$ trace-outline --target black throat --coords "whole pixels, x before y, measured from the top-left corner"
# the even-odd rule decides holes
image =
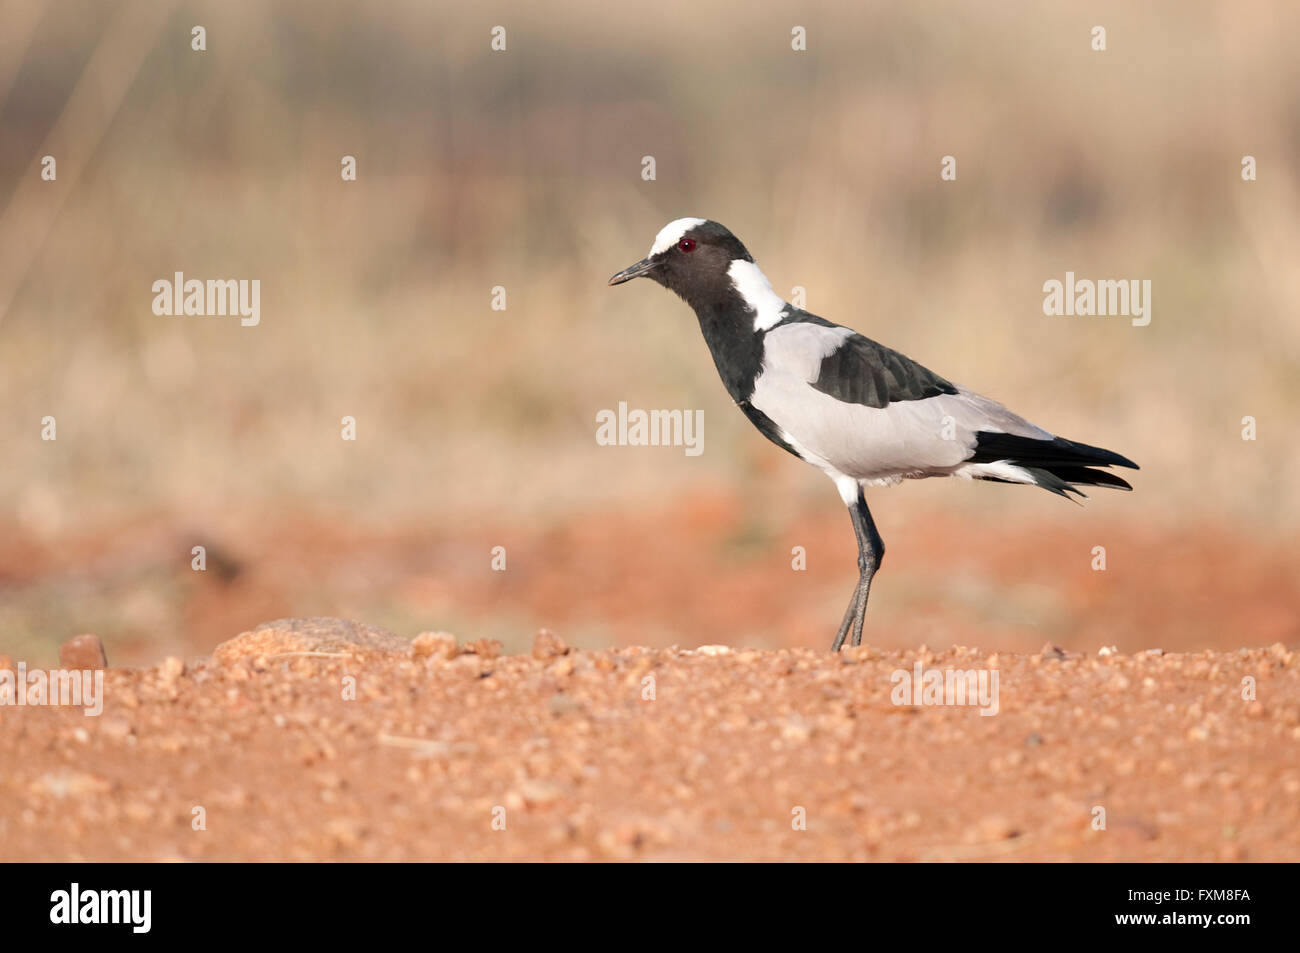
[[[764,349],[764,332],[754,329],[755,313],[732,288],[728,295],[701,301],[686,300],[694,309],[703,335],[724,385],[734,401],[741,404],[753,395],[755,378],[761,373]]]
[[[701,242],[694,253],[679,256],[670,253],[662,269],[650,276],[680,296],[695,312],[719,374],[731,398],[740,405],[753,395],[755,379],[762,370],[764,332],[754,329],[755,313],[737,289],[730,273],[736,261],[753,262],[753,258],[742,243],[717,223],[707,223],[692,232]]]

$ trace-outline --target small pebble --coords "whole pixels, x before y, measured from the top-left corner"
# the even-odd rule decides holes
[[[419,659],[423,658],[450,659],[455,657],[459,650],[458,643],[455,635],[447,632],[423,632],[416,636],[412,643],[412,657]]]
[[[532,654],[535,659],[545,660],[569,654],[569,648],[560,637],[546,629],[542,629],[536,634],[532,648]]]
[[[70,639],[61,646],[59,652],[60,667],[69,670],[96,670],[108,668],[108,664],[104,647],[99,637],[92,634],[83,634]]]

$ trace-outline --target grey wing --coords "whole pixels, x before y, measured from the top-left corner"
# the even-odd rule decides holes
[[[880,408],[900,400],[917,400],[958,392],[954,385],[910,358],[856,333],[844,338],[841,345],[822,359],[817,378],[811,383],[814,388],[842,401]]]
[[[951,474],[972,458],[980,432],[1002,432],[1039,440],[1053,437],[996,402],[951,383],[917,363],[850,330],[818,319],[779,325],[765,334],[763,368],[749,402],[771,420],[781,436],[805,459],[825,469],[865,480],[890,481],[904,477]]]

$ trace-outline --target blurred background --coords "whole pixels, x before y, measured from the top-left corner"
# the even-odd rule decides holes
[[[830,482],[762,439],[728,400],[689,309],[649,281],[607,289],[607,276],[642,257],[662,224],[686,215],[719,219],[743,239],[783,297],[803,286],[808,310],[854,327],[1067,437],[1116,449],[1141,463],[1132,495],[1096,490],[1083,509],[1031,488],[930,480],[868,493],[889,552],[873,593],[866,640],[884,646],[1207,648],[1299,641],[1300,197],[1300,7],[1289,3],[658,3],[647,5],[405,2],[3,2],[0,62],[0,653],[48,665],[64,638],[94,631],[116,665],[199,654],[256,623],[283,616],[343,615],[411,634],[437,628],[523,650],[543,625],[577,645],[829,645],[856,577],[853,531]],[[1139,329],[1122,317],[1044,317],[1042,284],[1069,271],[1083,278],[1152,280],[1152,323]],[[633,408],[704,409],[704,449],[598,446],[595,414],[623,401]],[[154,280],[187,277],[261,280],[261,322],[153,314]],[[940,181],[942,156],[957,157],[957,181]],[[1259,181],[1242,181],[1242,156],[1256,157]],[[342,156],[357,157],[357,181],[341,180]],[[207,571],[190,569],[195,545],[208,548]],[[41,156],[56,158],[57,180],[41,180]],[[57,441],[41,440],[43,417],[57,419]],[[1092,51],[1093,26],[1105,26],[1107,51]],[[341,440],[342,417],[356,418],[357,440]],[[207,51],[191,50],[193,26],[205,27]],[[806,28],[807,51],[791,50],[793,27]],[[1256,418],[1257,440],[1242,440],[1244,416]],[[506,288],[506,310],[492,310],[493,287]],[[505,26],[506,50],[490,49],[496,25]]]

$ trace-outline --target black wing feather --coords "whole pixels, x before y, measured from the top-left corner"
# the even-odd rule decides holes
[[[882,409],[893,402],[925,399],[943,394],[954,394],[958,391],[953,384],[904,355],[854,332],[837,349],[822,360],[817,379],[810,384],[814,389],[847,403],[853,403]],[[796,310],[780,324],[811,323],[834,328],[839,326],[809,313]]]
[[[976,434],[977,442],[973,455],[968,460],[972,463],[985,463],[1009,461],[1019,465],[1052,469],[1073,466],[1121,466],[1138,470],[1138,465],[1120,454],[1101,448],[1056,437],[1051,440],[1041,440],[999,432],[980,431]]]

